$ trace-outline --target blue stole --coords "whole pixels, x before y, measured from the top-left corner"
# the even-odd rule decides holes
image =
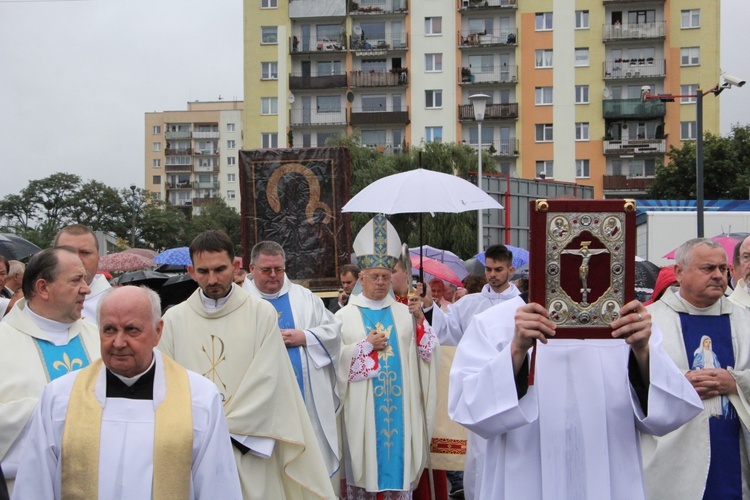
[[[274,307],[278,314],[278,325],[280,329],[295,329],[294,319],[288,293],[274,299],[267,299]],[[289,356],[292,367],[303,398],[305,398],[303,370],[300,351],[302,347],[287,347],[287,352]]]
[[[709,470],[703,499],[742,499],[742,477],[740,451],[740,425],[736,412],[726,396],[721,396],[719,404],[716,398],[703,401],[707,412],[712,410],[720,415],[709,415],[710,445],[711,454]],[[689,366],[693,369],[710,368],[727,368],[735,365],[731,334],[731,326],[729,315],[709,316],[680,313],[680,319]],[[714,356],[705,354],[707,346]]]
[[[37,338],[34,338],[43,364],[47,380],[51,381],[70,372],[86,367],[90,364],[90,360],[81,340],[80,335],[77,335],[65,345],[57,346],[49,341]]]
[[[401,366],[400,348],[390,307],[376,311],[363,307],[359,307],[366,333],[373,330],[385,333],[388,340],[388,345],[385,350],[378,352],[379,372],[377,378],[371,379],[373,389],[377,448],[378,490],[402,490],[404,486],[404,397],[404,387]]]

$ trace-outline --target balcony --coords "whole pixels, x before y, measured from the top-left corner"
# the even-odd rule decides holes
[[[196,197],[192,199],[192,206],[197,207],[201,207],[199,206],[210,204],[216,201],[216,193],[212,196]]]
[[[666,151],[666,139],[625,139],[621,140],[603,140],[603,153],[606,155],[645,155],[664,154]]]
[[[294,35],[289,40],[290,53],[293,55],[307,55],[315,53],[327,53],[346,52],[346,36],[342,35],[335,39],[319,39],[313,36],[303,37]]]
[[[657,180],[653,177],[630,177],[623,175],[603,175],[603,191],[621,191],[644,192]]]
[[[165,164],[165,171],[169,173],[170,172],[192,172],[192,164]]]
[[[488,10],[493,9],[517,9],[517,0],[459,0],[458,5],[458,9],[461,11]]]
[[[347,76],[345,73],[339,74],[330,74],[318,76],[307,74],[303,74],[300,72],[295,72],[289,74],[289,88],[292,90],[318,90],[322,89],[347,88]]]
[[[383,72],[377,72],[371,71],[367,72],[359,71],[352,71],[350,74],[350,84],[352,88],[365,87],[391,87],[403,85],[407,85],[408,79],[406,72],[393,72],[389,71]]]
[[[408,34],[403,31],[398,33],[385,33],[385,38],[381,39],[375,38],[369,39],[358,36],[350,36],[349,45],[355,56],[360,57],[369,57],[383,55],[389,52],[398,51],[406,51],[408,48]]]
[[[481,68],[476,70],[469,68],[459,68],[458,73],[459,83],[463,85],[480,84],[493,83],[491,84],[506,83],[517,83],[517,66],[513,65],[511,66],[490,66]]]
[[[290,126],[344,126],[347,124],[346,117],[346,112],[343,110],[327,111],[321,111],[303,108],[294,108],[290,110]]]
[[[666,107],[665,103],[657,101],[651,101],[643,102],[639,99],[606,99],[602,101],[603,107],[603,117],[606,119],[642,119],[659,118],[666,116]]]
[[[193,132],[192,137],[195,139],[220,139],[220,134],[218,130],[215,131],[199,131]]]
[[[293,19],[321,18],[342,17],[346,16],[346,4],[347,0],[318,0],[314,1],[304,0],[290,0],[288,5],[288,18]]]
[[[195,189],[218,189],[219,187],[219,182],[217,181],[201,182],[197,181],[194,183]]]
[[[349,118],[349,122],[351,126],[370,125],[393,124],[401,124],[405,125],[410,123],[408,106],[403,105],[400,109],[394,109],[390,106],[385,109],[380,108],[360,107],[351,109]]]
[[[183,189],[192,189],[192,183],[189,181],[181,181],[177,182],[167,182],[164,186],[168,189],[178,189],[176,190]]]
[[[617,25],[607,24],[603,26],[603,41],[637,40],[660,39],[665,39],[666,35],[666,21],[661,21],[657,22]]]
[[[497,120],[518,119],[518,103],[505,103],[503,104],[487,104],[486,107],[484,121]],[[459,121],[474,121],[474,108],[472,104],[466,105],[458,105],[458,111]]]
[[[374,16],[386,14],[408,14],[408,4],[407,0],[363,0],[355,1],[353,0],[349,2],[349,13],[351,17],[368,16]]]
[[[216,173],[219,171],[219,167],[218,162],[211,164],[205,164],[201,165],[196,163],[193,170],[194,172],[207,173]]]
[[[514,158],[519,156],[519,141],[516,139],[512,139],[505,141],[482,142],[482,147],[483,151],[488,151],[493,156],[497,158]],[[464,143],[475,149],[478,149],[478,144],[474,143]]]
[[[192,155],[192,148],[174,149],[176,148],[168,148],[166,149],[165,150],[165,155],[168,156],[188,156]]]
[[[213,149],[194,149],[193,151],[193,155],[196,156],[217,156],[219,155],[219,151],[218,147]]]
[[[192,135],[190,131],[168,131],[164,133],[167,140],[174,139],[189,139],[193,136]]]
[[[458,32],[459,47],[463,49],[482,48],[511,45],[517,45],[517,30],[515,29],[499,29],[481,33]]]
[[[666,65],[664,59],[657,59],[648,58],[644,59],[626,59],[603,62],[603,78],[608,80],[625,79],[664,78],[666,74]]]

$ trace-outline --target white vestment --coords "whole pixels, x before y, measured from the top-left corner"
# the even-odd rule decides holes
[[[98,304],[106,291],[112,288],[111,285],[107,279],[103,274],[96,274],[92,282],[89,286],[91,290],[90,294],[86,296],[82,313],[82,318],[96,325],[97,323],[97,310]]]
[[[535,381],[522,398],[518,399],[510,346],[515,333],[514,314],[525,303],[518,297],[477,315],[459,344],[451,373],[449,411],[450,417],[488,440],[477,499],[614,499],[633,500],[645,498],[638,433],[665,434],[692,418],[703,409],[700,400],[686,379],[661,348],[662,334],[656,326],[651,330],[649,363],[648,414],[644,415],[629,379],[628,368],[631,350],[623,340],[551,340],[546,344],[537,343]]]
[[[62,359],[45,364],[39,347],[35,339],[52,342],[53,340],[23,311],[27,306],[26,299],[20,299],[0,323],[0,366],[3,370],[3,375],[0,379],[0,461],[8,486],[12,488],[25,438],[28,422],[44,388],[51,380],[47,364],[52,365],[62,374],[83,367],[80,359]],[[79,319],[70,325],[67,334],[67,343],[79,336],[90,361],[100,358],[100,343],[98,329],[92,324]],[[53,373],[53,378],[58,375]]]
[[[745,279],[740,279],[736,285],[733,292],[729,297],[730,301],[737,305],[745,308],[750,310],[750,293],[748,290],[748,284],[743,280]]]
[[[152,496],[155,410],[165,398],[167,388],[161,354],[155,350],[155,366],[153,400],[141,400],[106,397],[106,370],[102,367],[94,391],[97,399],[103,406],[99,463],[99,499],[115,500],[146,499]],[[220,396],[214,384],[195,373],[188,371],[192,409],[193,433],[190,499],[242,499],[240,485]],[[62,442],[67,410],[72,389],[79,372],[74,372],[52,382],[45,388],[32,420],[13,495],[13,499],[61,499]]]
[[[747,459],[750,448],[750,359],[750,312],[731,303],[727,298],[723,297],[713,306],[703,310],[698,309],[683,301],[675,292],[679,288],[673,287],[666,290],[660,300],[648,306],[653,321],[664,333],[663,349],[674,361],[683,374],[691,369],[685,347],[679,313],[696,315],[707,314],[711,315],[728,314],[731,327],[731,335],[735,361],[734,366],[727,368],[736,381],[738,394],[727,395],[742,423],[740,448],[743,474],[742,480],[743,498],[750,498],[750,466]],[[707,411],[703,411],[699,416],[673,432],[661,437],[642,436],[642,444],[647,493],[650,499],[680,500],[701,499],[708,478],[710,451],[709,416]]]
[[[336,376],[335,371],[339,358],[341,321],[326,308],[321,299],[306,288],[292,283],[286,278],[280,291],[276,294],[270,295],[261,293],[251,279],[246,279],[242,288],[252,295],[272,300],[288,293],[296,328],[304,331],[307,345],[299,347],[304,383],[304,401],[330,476],[334,475],[339,468],[340,454],[336,416],[340,403],[336,387]]]

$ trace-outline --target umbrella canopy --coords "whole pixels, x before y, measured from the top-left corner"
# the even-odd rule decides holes
[[[515,268],[514,273],[511,277],[511,280],[514,280],[522,278],[528,278],[529,276],[529,264],[527,263],[523,265],[516,268]]]
[[[528,250],[522,248],[509,245],[505,245],[513,254],[512,264],[511,265],[515,268],[519,268],[523,266],[529,262],[529,254]],[[484,266],[486,262],[485,259],[485,252],[473,256]]]
[[[487,209],[503,209],[502,205],[474,184],[456,176],[419,168],[417,169],[381,178],[364,188],[342,207],[342,212],[356,212],[394,214],[409,213],[457,213],[474,210]]]
[[[661,268],[657,265],[649,261],[644,260],[635,262],[635,287],[636,297],[640,300],[648,300],[653,292],[654,287],[656,283]]]
[[[35,253],[41,250],[41,248],[25,239],[16,235],[9,233],[0,233],[0,255],[2,255],[9,260],[17,260],[21,261],[27,259]]]
[[[192,265],[192,262],[190,258],[189,247],[186,246],[180,247],[168,249],[158,254],[153,260],[158,264],[164,264],[182,266]]]
[[[420,247],[423,256],[433,259],[448,266],[457,276],[461,280],[469,274],[463,262],[458,256],[451,252],[426,245],[419,247],[409,248],[410,255],[415,256],[420,256]]]
[[[463,261],[466,268],[469,274],[480,275],[485,276],[485,268],[484,264],[480,260],[475,257],[473,257],[464,261]]]
[[[425,281],[428,281],[434,278],[438,278],[446,282],[451,283],[457,286],[462,286],[462,282],[454,272],[446,265],[436,260],[422,256],[422,262]],[[419,274],[414,271],[420,269],[420,255],[410,255],[412,266],[412,274]]]
[[[135,254],[140,255],[147,258],[152,259],[157,256],[157,252],[151,249],[141,248],[130,248],[122,252],[124,253],[131,253]]]
[[[725,233],[712,237],[711,239],[721,244],[728,256],[729,261],[731,262],[733,256],[734,248],[738,242],[743,241],[746,237],[750,236],[750,233]],[[677,249],[674,249],[663,257],[667,259],[674,259],[675,254]]]
[[[171,277],[164,282],[158,291],[162,301],[162,309],[166,309],[167,307],[181,303],[185,300],[198,288],[198,284],[192,278],[189,274],[182,274]]]
[[[117,280],[117,285],[129,285],[138,286],[142,285],[152,289],[153,290],[158,290],[164,282],[168,280],[170,276],[166,274],[159,272],[147,270],[137,270],[122,274]]]
[[[111,272],[125,272],[152,267],[156,265],[153,260],[141,256],[136,254],[120,252],[118,253],[109,254],[100,258],[98,266],[99,270],[107,270]]]

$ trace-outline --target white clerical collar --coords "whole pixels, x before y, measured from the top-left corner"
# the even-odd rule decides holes
[[[27,302],[26,307],[23,308],[24,314],[32,320],[37,326],[41,330],[47,335],[52,343],[57,346],[63,345],[67,345],[68,341],[68,335],[69,329],[72,323],[64,323],[42,317],[31,310],[30,304]]]
[[[675,293],[675,296],[682,302],[689,314],[698,315],[721,315],[721,300],[717,300],[714,304],[704,308],[700,308],[693,305],[683,298],[681,296],[678,289]]]
[[[155,362],[155,357],[152,353],[152,362],[147,369],[140,373],[132,377],[125,377],[116,373],[111,370],[108,370],[119,379],[126,385],[130,387],[136,382],[154,366]]]
[[[267,294],[258,289],[253,280],[246,280],[246,286],[242,286],[249,291],[254,292],[261,296],[264,300],[271,300],[276,299],[290,292],[291,286],[290,281],[285,276],[282,286],[278,292],[271,294]]]
[[[202,288],[200,291],[200,296],[202,303],[204,307],[207,311],[212,312],[216,311],[220,309],[224,306],[231,296],[233,291],[233,287],[231,287],[229,293],[224,297],[217,299],[209,298],[204,294]]]
[[[389,297],[388,295],[383,299],[378,301],[367,298],[364,294],[360,294],[359,298],[359,302],[360,302],[362,306],[366,307],[372,310],[379,310],[387,307],[386,302]]]
[[[520,292],[517,288],[513,283],[509,283],[509,285],[506,289],[501,292],[495,292],[492,288],[490,284],[486,284],[483,288],[481,292],[482,296],[488,299],[493,300],[502,300],[504,301],[520,295]]]

